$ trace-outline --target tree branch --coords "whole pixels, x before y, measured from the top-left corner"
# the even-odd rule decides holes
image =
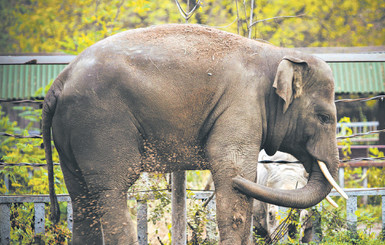
[[[252,0],[251,3],[250,18],[250,24],[248,32],[249,32],[248,34],[248,38],[251,38],[252,30],[253,22],[252,24],[253,19],[254,5],[254,0]]]
[[[198,0],[192,10],[187,13],[184,10],[180,4],[178,0],[175,0],[176,4],[181,15],[182,15],[186,22],[187,23],[189,19],[193,16],[194,12],[196,11],[200,4],[200,1],[202,0]]]
[[[256,21],[250,24],[249,28],[250,28],[256,24],[258,24],[258,23],[267,21],[272,20],[286,18],[294,18],[306,16],[306,14],[299,14],[301,15],[289,16],[278,16],[274,17],[261,20]]]

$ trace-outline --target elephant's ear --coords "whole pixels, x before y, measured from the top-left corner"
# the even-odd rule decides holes
[[[283,113],[285,113],[290,105],[294,99],[300,96],[302,92],[302,69],[304,65],[307,65],[307,62],[301,59],[293,57],[285,56],[281,61],[278,67],[273,86],[276,90],[277,95],[284,100]]]

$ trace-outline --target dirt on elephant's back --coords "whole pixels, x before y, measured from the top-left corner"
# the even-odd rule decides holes
[[[157,43],[162,42],[164,47],[179,47],[185,45],[185,51],[186,53],[194,51],[202,57],[206,56],[212,59],[218,58],[221,53],[226,53],[226,51],[236,50],[240,48],[244,48],[244,45],[251,40],[232,33],[222,31],[212,28],[198,25],[184,24],[170,24],[166,25],[162,25],[141,29],[139,31],[127,32],[127,36],[129,39],[132,33],[131,38],[138,42],[142,43],[148,41],[152,43]]]

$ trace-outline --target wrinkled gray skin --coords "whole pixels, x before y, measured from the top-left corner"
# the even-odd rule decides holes
[[[306,185],[308,177],[308,174],[305,170],[302,165],[298,163],[282,164],[270,163],[272,164],[259,164],[257,170],[257,183],[275,189],[283,189],[287,190],[300,188]],[[279,207],[277,205],[269,204],[255,200],[253,204],[253,218],[254,232],[262,237],[269,235],[271,238],[280,224],[287,216],[279,213]],[[310,242],[312,233],[311,234],[312,225],[311,221],[306,222],[307,218],[310,214],[305,208],[300,211],[300,217],[299,221],[301,225],[301,230],[299,231],[300,239],[304,242]],[[298,160],[289,154],[281,152],[278,152],[274,155],[270,157],[262,150],[259,155],[259,161],[268,160],[275,161],[279,160],[284,161],[289,161],[294,162]],[[293,239],[297,233],[297,227],[290,225],[289,228],[289,234]],[[278,213],[280,218],[277,217]]]
[[[334,84],[331,71],[326,63],[312,56],[275,47],[215,29],[192,25],[166,25],[123,32],[105,39],[83,51],[55,80],[45,99],[43,111],[43,133],[48,163],[51,167],[49,127],[52,127],[54,141],[59,153],[62,169],[73,206],[74,213],[73,244],[92,243],[101,244],[103,230],[105,244],[136,244],[137,238],[128,211],[126,201],[126,192],[143,171],[171,172],[176,170],[211,169],[215,185],[217,202],[217,219],[221,244],[248,244],[251,220],[252,200],[248,195],[282,206],[307,207],[319,202],[330,192],[331,187],[315,163],[316,158],[324,161],[332,175],[336,177],[338,160],[335,134],[336,124],[336,114],[334,102]],[[263,147],[270,155],[279,150],[291,153],[300,160],[311,174],[307,185],[299,191],[270,191],[254,183],[252,191],[238,192],[245,179],[255,182],[258,153]],[[57,210],[52,209],[53,215],[57,214]]]

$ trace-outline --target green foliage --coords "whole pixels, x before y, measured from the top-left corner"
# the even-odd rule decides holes
[[[12,244],[67,244],[71,237],[71,233],[67,226],[66,222],[61,221],[58,225],[54,225],[49,221],[48,214],[45,218],[46,224],[45,233],[44,235],[36,234],[34,232],[34,228],[35,216],[33,215],[34,211],[34,207],[32,203],[27,203],[23,204],[11,204],[11,238]],[[46,213],[48,213],[48,206],[46,206]]]
[[[25,166],[5,166],[0,172],[0,189],[9,194],[48,194],[48,178],[47,171],[44,167],[36,168]],[[0,144],[1,148],[0,155],[0,160],[7,163],[12,163],[16,164],[21,163],[45,163],[44,149],[42,147],[43,142],[42,139],[35,139],[25,138],[19,139],[11,137],[0,136],[1,138]],[[41,118],[41,109],[36,110],[31,107],[25,106],[18,106],[13,109],[21,111],[19,115],[30,122],[25,129],[21,129],[18,127],[16,122],[10,122],[8,117],[1,111],[0,128],[0,132],[4,132],[12,134],[19,134],[23,136],[28,136],[30,130],[37,130],[32,127],[34,122],[38,122]],[[55,177],[56,191],[60,194],[67,193],[62,174],[59,167],[55,165]],[[6,176],[12,182],[9,190],[5,189],[4,177]],[[59,162],[58,153],[55,151],[53,155],[54,162]]]
[[[34,213],[32,202],[25,204],[13,204],[11,207],[11,241],[19,244],[23,244],[44,242],[48,244],[63,244],[67,242],[70,236],[70,233],[66,225],[65,221],[54,227],[48,220],[49,207],[46,207],[46,215],[45,219],[47,223],[46,234],[42,236],[34,234],[34,215],[30,215]],[[0,170],[0,192],[8,194],[48,194],[48,177],[47,170],[43,167],[38,168],[27,166],[6,166]],[[27,139],[29,138],[18,139],[11,137],[0,136],[0,161],[8,163],[45,163],[44,151],[42,148],[42,139]],[[22,129],[18,127],[16,122],[10,122],[9,118],[2,112],[0,112],[0,132],[5,132],[11,134],[19,134],[25,136],[29,135],[29,130],[37,130],[33,128],[33,122],[38,122],[41,118],[41,109],[37,110],[27,106],[17,106],[13,109],[20,111],[19,115],[30,122],[26,128]],[[60,194],[67,193],[62,173],[59,167],[55,165],[55,178],[56,192]],[[62,220],[65,220],[66,210],[66,203],[60,203],[60,208],[62,211]],[[56,150],[53,157],[55,162],[59,161]],[[10,183],[9,188],[7,188],[6,180]]]
[[[346,127],[346,123],[350,123],[351,122],[349,117],[344,117],[340,119],[339,123],[341,123],[341,130],[337,136],[349,136],[353,134],[353,133],[352,129],[347,126]],[[347,139],[342,139],[342,140],[339,144],[343,146],[342,151],[344,159],[345,160],[350,158],[349,156],[351,153],[351,145],[352,143],[350,138],[345,138]]]
[[[0,30],[4,33],[0,37],[0,52],[62,52],[77,54],[97,41],[116,33],[124,30],[166,23],[183,23],[184,19],[180,15],[174,1],[138,0],[131,1],[113,0],[68,0],[64,1],[56,0],[0,0]],[[378,0],[342,0],[334,1],[330,0],[322,1],[306,0],[302,1],[262,0],[255,0],[253,11],[253,21],[261,21],[252,28],[252,38],[263,39],[276,45],[289,47],[318,46],[358,46],[383,45],[385,38],[385,21],[382,17],[385,10],[385,2]],[[227,31],[248,37],[250,23],[251,1],[229,0],[216,1],[212,0],[202,0],[200,7],[189,22],[218,27]],[[187,12],[194,5],[194,1],[180,1],[183,7]],[[270,18],[282,16],[293,16],[302,15],[295,18]],[[185,3],[190,2],[190,7]]]
[[[374,224],[379,221],[379,216],[376,216],[376,214],[370,211],[372,209],[368,208],[363,210],[359,210],[355,213],[358,217],[357,222],[358,225],[362,225],[364,228],[354,232],[347,229],[346,216],[346,212],[345,207],[341,207],[337,209],[333,208],[328,205],[321,210],[323,211],[318,211],[322,218],[322,226],[323,238],[321,244],[355,244],[359,245],[370,244],[376,245],[383,244],[382,236],[376,236],[372,231]]]

